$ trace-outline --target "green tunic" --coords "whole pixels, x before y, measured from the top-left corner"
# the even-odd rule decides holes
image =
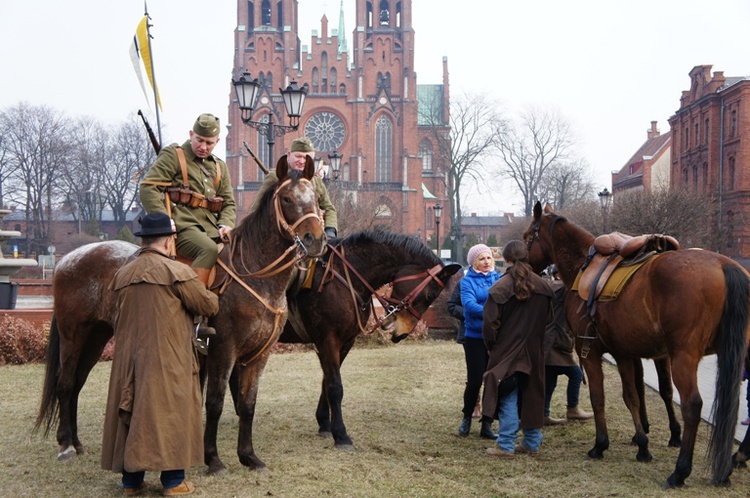
[[[224,199],[222,210],[218,213],[213,213],[204,208],[193,208],[172,203],[172,216],[179,232],[189,227],[197,227],[209,237],[215,239],[219,237],[218,228],[220,224],[233,229],[236,218],[236,204],[233,196],[231,182],[226,163],[212,154],[203,160],[195,156],[188,140],[182,146],[186,158],[189,186],[192,191],[202,194],[207,198],[219,196]],[[174,187],[182,187],[182,175],[176,151],[177,144],[173,144],[162,149],[144,178],[144,182],[165,182]],[[141,183],[139,191],[141,202],[147,213],[166,212],[164,193],[167,187]],[[214,180],[217,165],[221,168],[221,177],[219,187],[214,190]]]
[[[331,227],[338,230],[336,209],[330,200],[326,187],[322,180],[319,176],[315,175],[312,180],[318,195],[320,210],[324,212],[324,227]],[[275,172],[270,172],[265,178],[250,209],[251,213],[256,211],[260,205],[260,201],[263,197],[266,191],[276,186],[278,182],[278,179]]]

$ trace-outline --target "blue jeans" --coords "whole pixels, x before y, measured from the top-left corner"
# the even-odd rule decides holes
[[[557,376],[564,375],[568,376],[567,397],[567,408],[578,406],[579,402],[580,387],[583,377],[583,373],[580,366],[576,365],[572,366],[548,366],[545,366],[545,408],[544,412],[545,416],[550,416],[550,404],[552,396],[557,384]]]
[[[517,387],[507,395],[499,399],[498,406],[498,415],[499,425],[497,443],[498,447],[506,452],[515,453],[515,445],[520,425],[518,400],[519,390]],[[524,429],[522,443],[525,447],[532,451],[538,451],[543,438],[541,428],[536,428],[532,429]]]
[[[160,477],[161,482],[164,489],[170,489],[178,486],[185,480],[185,473],[184,469],[174,470],[162,471]],[[133,489],[138,487],[143,483],[145,475],[145,471],[135,472],[128,472],[123,470],[122,475],[123,473],[122,481],[124,489]]]

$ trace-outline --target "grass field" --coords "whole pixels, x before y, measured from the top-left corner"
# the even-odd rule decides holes
[[[612,445],[601,462],[585,458],[594,441],[594,422],[580,422],[544,429],[545,438],[539,458],[519,457],[512,461],[501,461],[485,456],[484,450],[493,442],[479,439],[476,422],[469,438],[456,437],[465,374],[462,347],[452,342],[423,341],[378,348],[353,349],[343,368],[345,421],[358,451],[345,453],[334,449],[332,440],[318,437],[314,413],[322,374],[314,352],[273,355],[262,378],[254,430],[256,452],[268,464],[269,472],[257,474],[239,465],[236,455],[237,419],[227,403],[219,429],[219,451],[230,472],[224,477],[206,476],[204,466],[188,470],[188,478],[197,484],[196,496],[227,497],[497,497],[564,497],[749,496],[750,470],[734,471],[731,488],[713,488],[704,458],[709,427],[701,423],[692,475],[683,489],[664,491],[661,486],[673,469],[678,450],[667,447],[668,431],[662,402],[654,392],[648,391],[653,461],[647,464],[635,462],[635,449],[628,444],[633,432],[631,419],[621,400],[619,378],[613,368],[606,365],[608,425]],[[80,434],[88,453],[65,465],[56,461],[57,445],[53,436],[46,440],[31,432],[40,396],[43,373],[43,365],[0,367],[0,412],[4,420],[0,432],[0,497],[101,497],[122,495],[119,476],[99,469],[102,428],[110,363],[98,364],[81,394],[79,417]],[[553,415],[563,415],[565,379],[561,379],[553,401]],[[148,496],[161,495],[157,474],[147,474]],[[588,391],[582,388],[582,407],[589,409]]]

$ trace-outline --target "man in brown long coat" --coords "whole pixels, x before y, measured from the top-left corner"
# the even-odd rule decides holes
[[[176,231],[173,223],[165,213],[155,213],[145,216],[141,222],[142,230],[134,235],[142,237],[142,245],[134,260],[120,268],[109,287],[117,294],[118,313],[114,327],[116,343],[109,388],[102,447],[102,468],[121,473],[125,495],[138,495],[144,488],[144,471],[160,471],[165,496],[191,493],[196,488],[184,479],[186,468],[201,464],[203,459],[201,399],[198,358],[192,342],[193,326],[192,315],[212,316],[218,312],[218,297],[207,290],[190,267],[173,260]]]

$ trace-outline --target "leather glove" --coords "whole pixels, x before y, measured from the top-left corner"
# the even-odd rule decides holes
[[[337,230],[333,227],[325,227],[324,230],[325,233],[328,238],[335,238],[337,235]]]

